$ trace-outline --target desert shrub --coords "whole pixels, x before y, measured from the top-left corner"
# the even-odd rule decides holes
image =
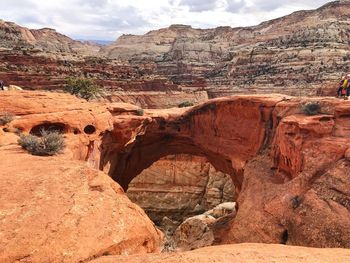
[[[143,116],[144,114],[144,110],[143,109],[140,109],[136,110],[135,114],[138,116]]]
[[[32,135],[25,135],[21,134],[18,142],[22,148],[34,155],[43,156],[50,156],[55,155],[61,152],[65,147],[64,139],[62,134],[57,132],[48,132],[42,129],[41,133],[41,137]]]
[[[302,105],[302,111],[304,114],[309,116],[318,114],[321,108],[320,104],[317,102],[309,102]]]
[[[64,88],[64,91],[82,98],[89,100],[93,98],[96,98],[100,93],[100,89],[92,80],[85,78],[69,78],[66,80],[66,84]]]
[[[3,112],[1,113],[0,114],[0,125],[5,125],[9,123],[13,120],[15,116],[11,113],[7,112]]]
[[[179,104],[178,105],[179,108],[188,107],[195,105],[193,103],[188,101],[185,101]]]

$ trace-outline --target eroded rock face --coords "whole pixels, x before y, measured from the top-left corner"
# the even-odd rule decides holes
[[[90,55],[97,54],[100,48],[98,45],[94,45],[91,43],[83,43],[72,39],[55,31],[54,29],[46,28],[35,30],[22,27],[12,22],[8,22],[0,19],[0,36],[2,40],[0,46],[1,48],[18,49],[35,49],[35,52],[64,53],[72,53],[77,54]]]
[[[0,50],[0,78],[7,83],[33,89],[62,89],[66,78],[72,76],[82,76],[94,79],[96,83],[106,88],[108,92],[107,100],[134,103],[144,108],[160,108],[177,106],[180,102],[189,101],[195,103],[201,103],[207,99],[237,94],[281,93],[295,96],[306,95],[321,95],[334,96],[342,73],[347,73],[350,55],[349,44],[350,39],[349,30],[350,5],[348,1],[335,1],[315,10],[297,12],[281,18],[265,22],[257,26],[241,28],[220,27],[212,29],[195,29],[189,26],[175,25],[162,29],[152,31],[142,36],[124,35],[111,45],[102,48],[100,52],[89,57],[84,56],[92,48],[85,44],[78,43],[50,29],[30,30],[11,23],[0,21],[0,35],[3,40],[0,44],[6,50]]]
[[[187,217],[202,213],[210,209],[223,202],[230,201],[234,201],[234,186],[230,177],[220,172],[215,171],[215,168],[210,165],[205,158],[186,155],[176,155],[166,157],[155,163],[149,168],[145,170],[130,183],[127,194],[130,199],[142,207],[154,222],[160,224],[162,220],[165,216],[172,220],[181,222]]]
[[[126,35],[120,37],[114,44],[100,49],[102,53],[112,58],[127,59],[136,64],[140,62],[149,61],[155,62],[157,73],[168,77],[178,84],[195,87],[200,83],[204,83],[208,88],[209,97],[218,97],[235,93],[267,93],[276,92],[291,95],[322,94],[333,95],[340,75],[348,70],[346,64],[349,59],[349,46],[348,22],[350,11],[349,1],[334,1],[314,10],[297,12],[281,18],[264,22],[257,26],[240,28],[220,27],[212,29],[195,29],[189,26],[175,25],[162,29],[152,31],[142,36]]]
[[[3,91],[1,94],[0,105],[1,111],[11,113],[17,117],[9,124],[9,129],[18,131],[26,134],[31,133],[35,134],[39,133],[41,129],[55,130],[64,133],[66,145],[72,158],[85,161],[95,168],[99,167],[100,154],[98,149],[104,133],[112,129],[112,116],[103,104],[89,103],[85,101],[64,93],[39,92],[23,91]]]
[[[101,163],[105,170],[126,189],[130,181],[144,169],[165,155],[182,153],[204,155],[218,170],[230,174],[239,193],[237,216],[231,223],[228,231],[222,231],[218,243],[247,242],[284,243],[295,245],[322,247],[350,247],[348,196],[347,164],[346,153],[349,147],[347,118],[349,114],[349,102],[335,99],[306,99],[272,95],[270,96],[238,96],[219,99],[184,110],[178,109],[162,111],[145,111],[144,116],[114,116],[114,131],[104,138]],[[321,112],[314,116],[307,116],[302,113],[301,106],[307,101],[320,101]],[[343,173],[338,172],[343,169]]]

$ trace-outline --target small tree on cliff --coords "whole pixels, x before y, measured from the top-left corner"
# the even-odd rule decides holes
[[[301,106],[302,111],[304,114],[309,116],[316,115],[320,112],[321,108],[321,105],[317,102],[307,102]]]
[[[64,91],[82,98],[89,100],[96,97],[100,94],[100,89],[92,80],[84,78],[68,78],[66,82],[66,86],[64,87]]]

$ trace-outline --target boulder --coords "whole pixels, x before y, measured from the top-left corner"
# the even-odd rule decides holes
[[[236,213],[236,202],[226,202],[218,205],[212,209],[204,213],[205,215],[209,215],[215,217],[213,218],[218,218],[223,217],[229,214]]]
[[[198,248],[212,245],[214,241],[214,233],[210,228],[210,224],[214,222],[215,218],[209,215],[200,215],[192,217],[185,220],[176,230],[173,237],[174,243],[176,250],[183,251],[192,250]]]
[[[54,157],[36,157],[25,152],[6,134],[0,133],[1,138],[5,136],[5,140],[13,143],[0,146],[0,209],[0,262],[75,262],[86,261],[104,255],[126,255],[155,252],[159,252],[162,242],[162,235],[146,215],[143,210],[129,200],[119,185],[104,173],[87,167],[86,163],[72,160],[69,155],[62,155]]]

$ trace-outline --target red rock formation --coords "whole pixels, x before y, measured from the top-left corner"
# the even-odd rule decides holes
[[[230,230],[223,234],[220,242],[248,242],[283,243],[306,246],[327,247],[350,247],[350,233],[348,200],[347,163],[344,159],[345,153],[349,146],[347,122],[348,110],[348,102],[335,99],[321,99],[321,114],[314,116],[301,115],[301,106],[305,101],[295,98],[276,96],[238,96],[218,99],[187,110],[145,111],[145,116],[114,116],[114,131],[106,136],[102,148],[101,164],[110,175],[126,189],[130,181],[144,169],[163,156],[171,154],[185,153],[205,156],[217,169],[231,175],[239,194],[238,201],[239,207],[237,215],[231,225]],[[346,172],[341,175],[340,170]]]
[[[110,122],[111,116],[105,106],[86,102],[66,94],[58,94],[46,92],[3,92],[0,97],[0,109],[15,114],[16,118],[4,127],[0,125],[0,192],[0,262],[24,262],[74,262],[87,261],[103,255],[134,254],[156,252],[160,251],[162,236],[145,214],[143,210],[129,200],[120,186],[111,180],[107,175],[87,166],[98,166],[99,158],[98,149],[103,133],[111,128]],[[21,149],[17,142],[19,136],[9,132],[19,129],[24,133],[31,132],[35,133],[41,127],[60,130],[63,134],[67,147],[62,155],[51,157],[43,157],[33,156]]]
[[[117,146],[105,148],[113,154],[103,153],[103,164],[110,162],[113,168],[110,172],[113,178],[126,188],[130,181],[144,169],[160,158],[169,154],[184,153],[199,155],[204,155],[215,167],[228,174],[235,175],[234,179],[236,187],[240,188],[242,183],[242,170],[244,163],[260,151],[267,142],[271,115],[276,103],[282,100],[281,96],[269,97],[241,97],[226,98],[213,102],[206,103],[188,110],[177,109],[182,114],[174,113],[173,109],[160,114],[154,113],[154,116],[138,116],[125,118],[115,117],[114,130],[105,141],[109,146],[112,142]],[[233,121],[228,122],[227,116],[231,117]],[[122,150],[121,155],[116,151]]]
[[[106,171],[126,189],[131,180],[143,170],[162,157],[171,154],[185,153],[205,156],[219,170],[231,175],[239,194],[237,215],[231,222],[227,231],[223,231],[216,238],[218,243],[259,242],[321,247],[350,247],[349,202],[350,198],[348,154],[350,145],[348,116],[350,102],[336,99],[320,99],[320,114],[313,116],[302,115],[301,106],[304,102],[314,100],[273,95],[267,96],[237,96],[218,99],[188,109],[152,110],[145,110],[142,116],[130,104],[124,112],[120,104],[109,105],[110,116],[105,106],[85,102],[63,94],[28,92],[3,92],[0,101],[1,108],[7,111],[13,111],[18,117],[9,125],[28,131],[38,124],[43,124],[44,119],[49,119],[50,124],[63,123],[68,147],[65,157],[87,160],[96,155],[95,161],[100,160],[100,169]],[[4,175],[13,177],[17,168],[11,161],[23,156],[18,146],[5,146],[3,154],[12,156],[2,163],[10,172]],[[17,161],[27,166],[37,161],[48,159],[40,157],[26,159]],[[36,169],[51,174],[43,164],[37,165],[30,177],[41,174]],[[94,125],[97,133],[82,134],[87,125]],[[68,177],[63,177],[64,181],[58,181],[59,189],[69,182]],[[54,168],[53,175],[71,172]],[[109,122],[113,115],[114,127],[110,132],[106,132],[110,127]],[[3,189],[11,192],[7,178]],[[16,225],[10,222],[6,229],[15,229]],[[92,147],[85,143],[89,141],[98,142]],[[53,158],[52,162],[56,161],[64,167],[62,160]],[[33,200],[38,203],[36,195],[24,200]],[[74,134],[74,128],[78,128],[82,133]],[[5,196],[3,204],[11,203]],[[83,155],[75,154],[79,148]],[[21,202],[14,201],[15,208]],[[99,148],[98,143],[102,138],[103,142]],[[57,105],[60,96],[63,102]],[[158,240],[155,236],[151,235],[153,240]],[[75,122],[78,115],[80,122]],[[18,189],[24,188],[20,183]],[[76,114],[74,118],[69,112]],[[101,132],[105,132],[103,138]]]
[[[66,139],[66,143],[74,159],[87,161],[94,167],[98,168],[99,160],[99,153],[98,148],[104,133],[112,128],[111,116],[104,105],[94,103],[88,103],[85,101],[64,93],[37,92],[25,91],[1,91],[0,108],[2,112],[9,112],[17,116],[15,120],[11,122],[11,127],[19,130],[25,133],[35,133],[39,132],[41,128],[48,128],[61,131],[65,134]]]
[[[192,263],[199,262],[203,263],[218,262],[245,262],[249,263],[282,262],[290,263],[299,262],[307,263],[322,262],[332,262],[347,263],[350,259],[350,254],[348,250],[342,249],[323,249],[294,247],[277,245],[255,244],[239,244],[235,245],[230,245],[209,247],[183,253],[159,254],[144,255],[128,257],[124,256],[118,257],[101,257],[91,262],[100,263],[125,262],[125,261],[139,263],[149,262],[158,263]]]
[[[29,262],[76,262],[110,254],[133,254],[155,252],[160,249],[161,236],[141,208],[131,203],[120,187],[104,174],[91,169],[82,163],[59,157],[49,158],[35,157],[23,152],[15,144],[1,147],[0,152],[1,161],[0,186],[1,191],[0,202],[1,219],[0,262],[12,262],[24,260]]]

